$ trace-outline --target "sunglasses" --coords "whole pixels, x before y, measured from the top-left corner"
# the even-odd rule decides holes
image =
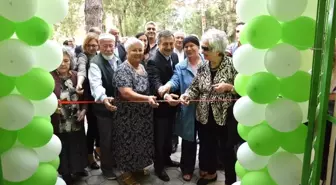
[[[204,51],[210,51],[211,49],[210,48],[205,46],[201,46],[201,49]]]

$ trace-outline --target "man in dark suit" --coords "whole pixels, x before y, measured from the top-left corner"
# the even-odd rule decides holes
[[[115,53],[123,63],[126,59],[126,51],[124,47],[120,41],[120,35],[119,31],[116,27],[109,29],[109,33],[116,37],[115,46]]]
[[[167,103],[162,103],[158,108],[154,110],[154,129],[155,151],[154,166],[156,175],[163,181],[169,181],[170,179],[165,171],[164,167],[178,167],[179,163],[172,161],[170,157],[171,153],[172,141],[173,126],[175,121],[176,111],[176,107],[172,107]],[[173,75],[173,73],[175,66],[178,62],[178,58],[177,54],[173,53],[174,47],[174,36],[172,32],[166,30],[158,33],[158,48],[159,48],[153,56],[148,62],[147,66],[147,70],[149,77],[151,88],[154,94],[158,96],[158,99],[162,99],[160,91],[160,87],[167,83]]]

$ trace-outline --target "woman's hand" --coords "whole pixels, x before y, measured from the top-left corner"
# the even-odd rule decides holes
[[[178,100],[179,96],[175,94],[165,94],[164,97],[165,101],[166,99],[168,103],[170,106],[176,106],[181,102]]]
[[[81,110],[78,110],[77,115],[78,119],[77,117],[77,122],[80,122],[84,120],[86,113],[86,109],[82,109],[84,110],[79,111]]]
[[[224,83],[220,83],[212,85],[212,87],[216,93],[218,93],[231,92],[233,90],[233,86],[232,84]]]
[[[182,105],[189,105],[190,101],[190,97],[188,95],[184,94],[183,93],[180,97],[180,99],[179,99]]]
[[[82,84],[77,84],[76,89],[76,93],[79,95],[83,95],[84,91],[83,86],[82,88]]]
[[[159,106],[159,105],[156,100],[158,98],[155,96],[148,96],[148,100],[147,100],[151,107],[156,108]]]

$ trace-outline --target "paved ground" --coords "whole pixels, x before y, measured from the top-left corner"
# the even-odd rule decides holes
[[[157,178],[154,174],[153,167],[149,167],[149,169],[151,173],[151,175],[147,177],[142,177],[137,180],[142,184],[140,185],[196,185],[196,181],[199,176],[198,164],[196,164],[196,169],[194,173],[194,176],[191,182],[187,182],[183,181],[181,174],[181,172],[179,168],[169,168],[166,170],[171,180],[168,182],[164,182]],[[102,176],[101,175],[101,171],[99,170],[91,170],[93,171],[89,171],[90,176],[80,179],[79,180],[75,185],[124,185],[122,184],[117,182],[119,181],[111,181],[107,180]],[[224,174],[221,170],[218,174],[218,180],[217,182],[212,184],[213,185],[225,185],[224,182]],[[181,153],[179,148],[177,152],[171,156],[172,160],[176,161],[180,161],[180,157]]]

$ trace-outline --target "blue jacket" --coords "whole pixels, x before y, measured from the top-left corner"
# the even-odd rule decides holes
[[[180,105],[180,109],[177,114],[176,118],[175,133],[181,137],[183,139],[190,141],[194,141],[195,139],[195,132],[196,110],[196,104],[192,103],[188,106],[186,106]],[[196,74],[195,75],[190,67],[189,67],[188,63],[188,58],[185,59],[185,60],[179,63],[175,66],[174,74],[168,83],[171,85],[171,91],[173,92],[179,90],[180,90],[181,94],[183,94],[192,82]],[[204,60],[203,57],[200,55],[203,64]]]

